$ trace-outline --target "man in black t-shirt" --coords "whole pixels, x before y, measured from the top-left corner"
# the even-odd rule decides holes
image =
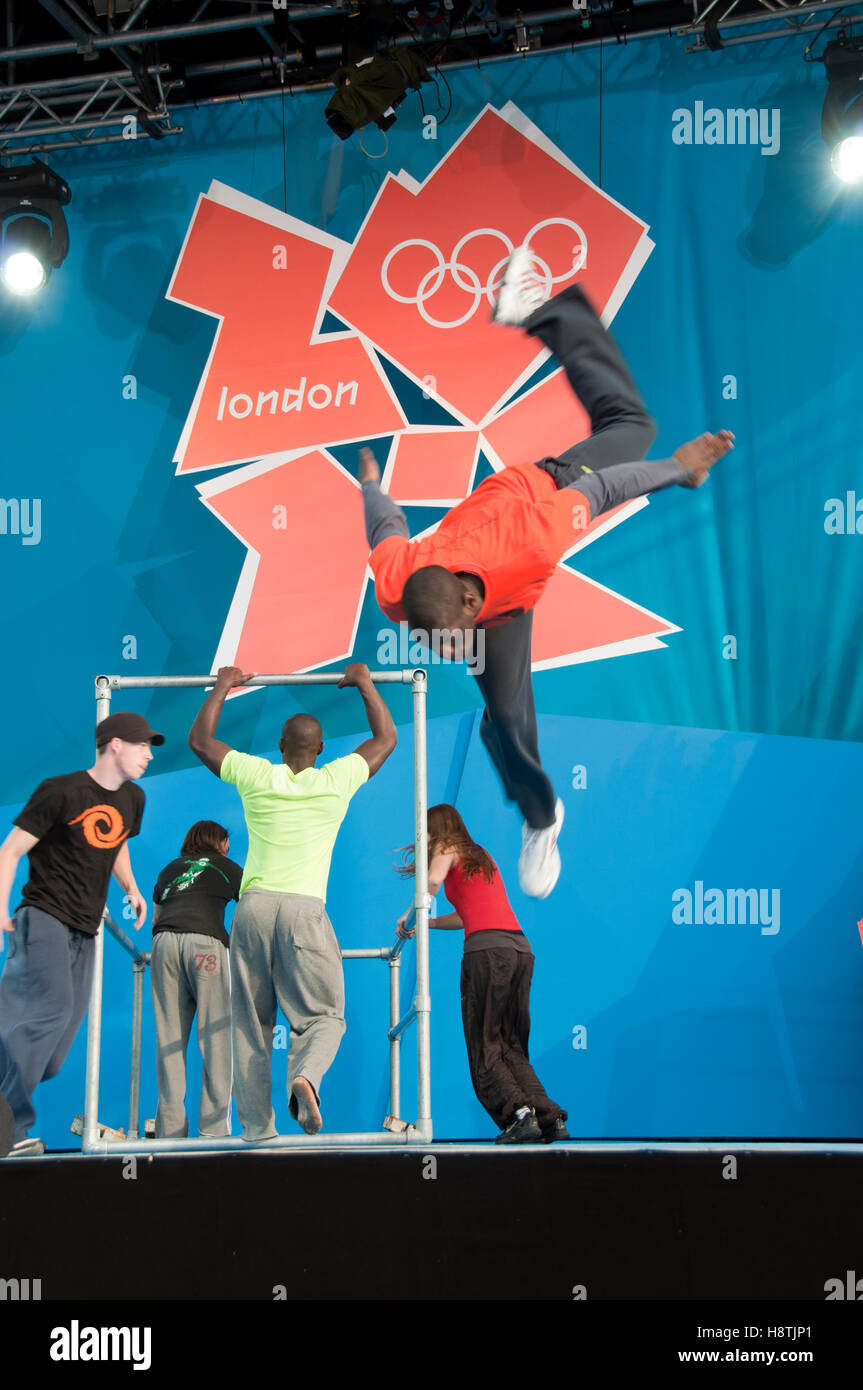
[[[153,756],[150,744],[164,744],[163,735],[153,732],[142,716],[129,712],[110,715],[96,729],[97,757],[93,767],[42,781],[14,821],[14,828],[0,849],[0,951],[9,932],[9,957],[0,980],[0,1091],[12,1108],[15,1126],[11,1157],[45,1152],[42,1140],[27,1138],[35,1119],[32,1097],[37,1084],[59,1073],[88,1006],[93,963],[93,944],[100,925],[112,873],[136,913],[135,930],[146,920],[147,904],[137,887],[130,863],[128,840],[139,833],[146,797],[133,783],[142,776]],[[13,921],[9,916],[9,898],[19,862],[25,853],[29,858],[29,876]]]

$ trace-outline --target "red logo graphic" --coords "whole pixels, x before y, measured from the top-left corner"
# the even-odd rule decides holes
[[[421,185],[404,172],[387,176],[352,246],[218,183],[199,201],[167,296],[218,319],[213,348],[175,455],[179,472],[246,464],[198,486],[202,501],[247,546],[247,556],[214,662],[259,670],[311,670],[351,655],[369,573],[359,484],[328,451],[332,446],[379,437],[391,440],[382,484],[402,504],[455,506],[472,488],[481,454],[495,468],[559,453],[587,435],[590,428],[560,369],[517,396],[548,354],[536,339],[490,322],[490,306],[511,248],[528,241],[550,292],[576,282],[583,285],[606,323],[612,319],[652,249],[646,226],[588,180],[511,102],[500,111],[487,107]],[[534,666],[561,665],[660,646],[675,626],[560,564],[536,609]],[[388,360],[447,411],[451,425],[410,424],[383,365]],[[647,504],[640,498],[574,532],[570,556]]]
[[[68,823],[70,825],[81,824],[86,839],[91,846],[101,849],[110,849],[118,847],[128,835],[121,814],[111,805],[99,804],[89,808]]]

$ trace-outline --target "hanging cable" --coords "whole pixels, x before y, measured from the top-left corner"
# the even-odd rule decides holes
[[[283,190],[284,210],[287,214],[287,157],[286,134],[285,89],[283,81],[281,92],[282,126],[283,166]]]

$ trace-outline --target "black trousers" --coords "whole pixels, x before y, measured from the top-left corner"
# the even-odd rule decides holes
[[[546,1093],[529,1062],[528,1047],[530,1026],[529,997],[534,964],[534,955],[505,946],[466,952],[462,959],[461,976],[462,1015],[472,1083],[478,1099],[500,1129],[506,1128],[514,1119],[516,1110],[525,1105],[535,1109],[538,1123],[544,1127],[559,1117],[565,1120],[568,1116]]]

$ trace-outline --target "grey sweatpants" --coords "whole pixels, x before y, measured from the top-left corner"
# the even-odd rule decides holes
[[[151,978],[157,1041],[157,1078],[159,1098],[156,1120],[156,1137],[174,1138],[188,1136],[188,1120],[185,1108],[186,1086],[186,1055],[193,1020],[197,1014],[197,1036],[202,1058],[202,1078],[198,1128],[202,1137],[224,1137],[230,1134],[230,1114],[232,1083],[230,973],[227,949],[213,937],[187,932],[160,931],[154,935],[151,951]]]
[[[322,1078],[333,1061],[345,1031],[343,971],[340,948],[321,899],[308,896],[251,889],[242,894],[232,922],[232,1027],[235,1073],[234,1091],[243,1138],[250,1141],[273,1137],[277,1134],[272,1103],[271,1057],[278,1004],[290,1027],[287,1087],[289,1098],[295,1078],[305,1077],[319,1097]],[[288,1102],[293,1115],[297,1104]]]
[[[20,906],[14,917],[14,931],[7,936],[8,953],[0,982],[0,1092],[11,1106],[14,1118],[14,1143],[24,1139],[36,1118],[32,1095],[38,1084],[59,1074],[88,1006],[92,976],[95,936],[67,926],[40,908]]]

